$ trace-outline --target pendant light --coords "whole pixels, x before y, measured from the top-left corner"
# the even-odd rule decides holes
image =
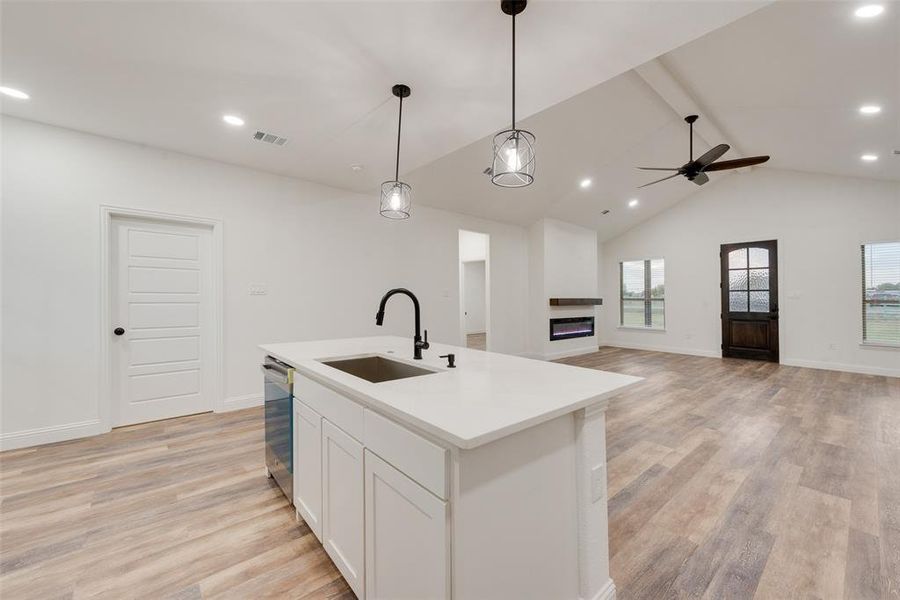
[[[516,129],[515,118],[515,43],[516,39],[515,30],[516,15],[522,12],[527,4],[527,0],[501,0],[501,10],[512,17],[512,116],[510,129],[501,132],[494,136],[493,143],[492,183],[499,186],[512,188],[528,186],[533,182],[535,165],[534,135],[526,130]]]
[[[390,219],[400,220],[409,218],[411,206],[411,187],[406,183],[399,181],[399,161],[402,118],[402,107],[403,99],[410,96],[411,90],[406,84],[397,84],[392,87],[392,94],[400,99],[399,107],[397,145],[394,180],[384,182],[381,187],[380,215]]]

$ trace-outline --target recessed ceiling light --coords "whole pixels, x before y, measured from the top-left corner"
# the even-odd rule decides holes
[[[0,86],[0,93],[13,98],[19,99],[26,100],[30,98],[29,94],[17,89],[9,87]]]
[[[223,115],[222,120],[230,125],[235,126],[242,126],[245,124],[245,120],[235,115]]]
[[[586,179],[582,179],[580,183],[580,187],[584,189],[590,187],[592,184],[592,180],[589,178],[584,178]]]
[[[878,16],[884,12],[884,6],[879,4],[871,4],[859,7],[855,12],[855,16],[862,18],[870,18]]]
[[[874,154],[864,154],[860,157],[862,161],[869,162],[873,162],[878,160],[878,156]]]
[[[632,208],[636,207],[639,203],[639,200],[635,198],[636,199],[632,199],[628,202],[628,206]]]
[[[881,106],[875,105],[864,105],[859,108],[859,113],[866,115],[870,115],[877,114],[881,112]]]

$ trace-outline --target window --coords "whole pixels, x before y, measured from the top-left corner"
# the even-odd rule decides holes
[[[648,259],[640,261],[625,261],[620,263],[620,325],[624,327],[635,327],[657,329],[665,329],[664,295],[664,259]]]
[[[865,244],[861,246],[863,276],[862,281],[862,339],[864,343],[900,346],[900,242]]]
[[[732,250],[728,255],[728,266],[729,312],[770,312],[770,276],[769,249],[760,247],[748,247]]]

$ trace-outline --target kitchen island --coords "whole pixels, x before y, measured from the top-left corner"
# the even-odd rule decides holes
[[[607,599],[616,595],[608,567],[605,424],[607,399],[640,378],[434,343],[421,360],[414,360],[412,339],[386,336],[264,345],[262,351],[294,367],[294,503],[299,517],[306,521],[359,598],[468,598]],[[455,354],[455,369],[439,355]]]

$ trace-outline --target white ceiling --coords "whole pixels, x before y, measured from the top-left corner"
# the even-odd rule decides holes
[[[664,55],[660,60],[718,122],[730,139],[738,140],[746,152],[771,154],[773,167],[850,176],[900,180],[900,156],[891,155],[894,148],[900,149],[900,2],[885,0],[886,10],[882,17],[866,20],[853,16],[859,2],[779,2]],[[878,104],[884,108],[878,116],[863,116],[857,111],[862,104]],[[880,158],[876,163],[863,163],[859,157],[865,153],[876,153]]]
[[[682,119],[686,112],[700,112],[697,129],[706,139],[695,138],[695,156],[715,143],[729,143],[733,148],[723,159],[762,154],[773,156],[764,168],[780,168],[900,181],[900,158],[891,152],[900,145],[900,5],[892,2],[880,21],[861,22],[853,17],[857,2],[777,2],[661,57],[654,67],[673,78],[677,93],[657,93],[643,77],[647,64],[527,118],[521,126],[536,133],[538,166],[534,185],[516,190],[497,188],[481,172],[490,163],[491,136],[414,171],[408,177],[419,203],[527,225],[542,217],[553,217],[598,230],[601,240],[613,237],[701,189],[681,177],[640,190],[636,187],[665,175],[636,171],[636,165],[677,167],[688,160],[688,131]],[[859,105],[872,102],[884,106],[881,115],[866,117],[859,114]],[[742,176],[747,170],[711,174],[707,188],[725,177]],[[875,164],[859,161],[863,152],[876,152],[881,158]],[[593,177],[594,185],[585,191],[577,185],[582,178]],[[638,208],[626,206],[631,198],[639,198]],[[690,100],[691,111],[685,111],[682,95]]]
[[[392,178],[397,106],[389,88],[396,82],[408,83],[414,91],[404,107],[403,173],[428,163],[507,125],[509,106],[509,18],[500,12],[498,1],[449,1],[437,2],[2,2],[2,84],[27,90],[32,98],[28,102],[3,101],[2,110],[7,114],[362,191],[377,191],[379,182]],[[518,21],[518,111],[521,116],[533,114],[753,11],[768,0],[698,3],[671,0],[571,2],[534,0]],[[250,140],[257,128],[289,137],[287,146],[277,147]],[[222,113],[235,113],[247,119],[244,129],[229,128],[221,122]],[[549,176],[551,159],[544,150],[542,172]],[[360,174],[349,169],[355,162],[366,166]]]
[[[664,175],[636,171],[635,165],[679,166],[688,160],[688,135],[686,126],[669,106],[632,70],[523,121],[522,126],[533,132],[537,139],[537,163],[534,183],[527,188],[507,189],[494,186],[482,171],[490,164],[492,140],[488,137],[408,174],[417,202],[527,226],[542,217],[552,217],[599,230],[602,240],[615,235],[690,195],[696,186],[683,180],[667,182],[640,190],[636,187]],[[588,176],[593,182],[590,188],[582,189],[578,183]],[[696,140],[695,153],[709,149],[701,140]],[[639,198],[639,206],[633,210],[626,205],[631,198]]]

